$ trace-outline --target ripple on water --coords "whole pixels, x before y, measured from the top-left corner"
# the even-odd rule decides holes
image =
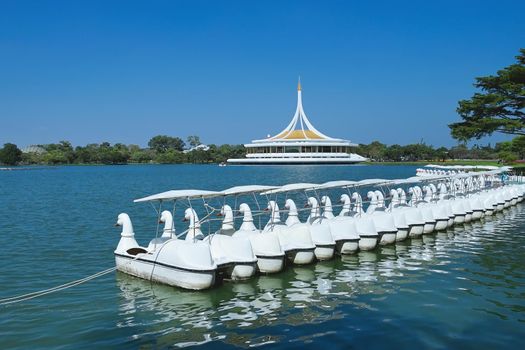
[[[200,346],[213,348],[269,346],[285,348],[289,346],[379,348],[387,346],[395,348],[518,347],[525,347],[525,273],[523,269],[525,261],[525,205],[520,205],[484,221],[389,246],[304,267],[292,267],[277,275],[261,276],[245,282],[231,283],[203,292],[190,292],[151,283],[119,273],[102,277],[90,283],[59,293],[0,310],[0,333],[3,348],[63,348],[152,348]],[[0,227],[17,235],[0,235],[0,247],[11,247],[25,244],[37,247],[30,254],[18,253],[10,264],[0,265],[0,275],[4,281],[0,293],[3,297],[49,287],[88,275],[114,265],[112,254],[118,233],[110,227],[119,211],[129,211],[137,223],[135,228],[142,243],[148,237],[145,223],[156,219],[131,203],[131,199],[146,193],[195,183],[194,167],[146,167],[70,168],[40,175],[23,174],[17,179],[1,174],[4,186],[0,190],[8,212],[0,220]],[[353,177],[347,167],[334,167],[334,178],[324,178],[318,168],[293,169],[282,182],[324,180]],[[238,168],[247,184],[276,175],[271,169]],[[408,167],[405,174],[390,173],[393,169],[350,168],[365,177],[373,177],[365,171],[384,172],[384,177],[411,176],[414,168]],[[208,167],[210,187],[227,187],[231,184],[216,172],[220,169]],[[33,213],[31,221],[21,225],[17,219],[19,213]],[[124,186],[110,186],[115,177],[124,182]],[[36,200],[23,199],[24,187]],[[236,170],[227,167],[221,175]],[[280,169],[278,174],[282,177],[287,171]],[[34,187],[35,180],[43,185]]]

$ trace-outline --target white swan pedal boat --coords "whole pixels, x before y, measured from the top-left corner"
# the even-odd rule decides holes
[[[220,214],[223,218],[222,224],[220,232],[235,238],[247,240],[250,242],[252,250],[257,262],[257,269],[260,273],[267,274],[276,273],[282,271],[285,265],[285,254],[281,247],[280,241],[278,236],[272,232],[260,230],[256,227],[251,208],[247,203],[241,202],[238,208],[239,215],[242,215],[242,223],[237,231],[235,228],[235,216],[233,210],[230,205],[224,204],[222,205]],[[250,185],[233,187],[222,191],[224,197],[230,196],[235,198],[235,203],[246,196],[253,196],[257,204],[256,194],[276,188],[276,186]]]
[[[302,265],[333,258],[335,254],[352,254],[360,250],[371,250],[377,247],[446,230],[456,224],[464,224],[492,216],[524,200],[525,184],[508,182],[500,170],[454,174],[433,174],[405,179],[370,179],[358,181],[333,181],[322,184],[298,183],[281,186],[262,186],[258,185],[238,186],[222,191],[188,190],[173,190],[134,200],[158,205],[156,218],[157,234],[145,247],[137,242],[130,217],[124,212],[118,216],[117,225],[122,228],[120,241],[114,252],[117,270],[147,280],[193,290],[210,288],[220,280],[241,280],[251,278],[257,273],[269,274],[282,271],[287,264]],[[188,228],[177,235],[174,223],[177,203],[184,206],[184,219]],[[345,190],[344,194],[336,193],[340,204],[334,206],[330,197],[336,190]],[[304,208],[298,209],[296,203],[300,194],[306,199]],[[257,195],[267,196],[264,209],[260,207]],[[278,197],[281,193],[285,195],[283,209],[279,210]],[[367,202],[363,202],[359,189],[367,190]],[[173,204],[172,211],[161,209],[164,204]],[[239,197],[248,195],[253,199],[238,202]],[[407,203],[405,188],[412,197]],[[283,212],[287,220],[280,221]],[[341,207],[337,216],[333,212]],[[368,204],[365,212],[363,204]],[[212,205],[215,200],[219,205]]]
[[[209,246],[203,242],[177,239],[174,235],[163,241],[151,242],[148,248],[141,247],[135,239],[133,228],[130,218],[126,213],[122,213],[118,216],[117,225],[122,227],[121,238],[117,247],[114,252],[117,270],[140,278],[187,289],[196,290],[207,289],[214,285],[216,276],[217,266],[212,259]]]
[[[122,227],[121,238],[117,247],[114,252],[117,270],[143,279],[192,290],[200,290],[212,287],[215,283],[217,277],[218,265],[213,259],[210,244],[202,240],[204,238],[199,228],[198,222],[191,220],[188,230],[176,236],[172,213],[165,211],[161,212],[162,204],[172,202],[174,209],[176,200],[185,199],[189,201],[193,199],[202,199],[219,195],[219,192],[199,190],[172,190],[134,200],[134,202],[145,202],[158,203],[159,207],[158,211],[160,223],[164,223],[164,229],[161,236],[151,240],[147,247],[140,246],[136,240],[135,235],[130,217],[125,212],[119,215],[116,225]],[[188,215],[186,211],[184,220],[188,220]],[[185,239],[180,238],[185,234]]]

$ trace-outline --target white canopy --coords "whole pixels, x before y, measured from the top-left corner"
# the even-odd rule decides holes
[[[394,179],[389,181],[388,184],[389,185],[394,185],[410,183],[415,183],[420,182],[424,180],[423,178],[414,176],[406,179]]]
[[[186,190],[172,190],[152,195],[134,200],[135,203],[139,202],[160,201],[171,200],[175,200],[185,198],[185,199],[206,198],[220,196],[223,194],[221,192],[202,190],[188,189]]]
[[[384,179],[363,179],[365,180],[358,181],[356,184],[356,185],[361,186],[368,185],[372,185],[390,182],[392,180]]]
[[[497,170],[501,168],[496,166],[482,165],[441,165],[429,164],[424,167],[430,168],[443,169],[460,170],[471,169],[492,170]]]
[[[455,174],[445,174],[441,175],[437,174],[432,174],[427,176],[421,177],[417,177],[417,176],[409,178],[408,180],[414,179],[415,180],[410,182],[417,182],[416,179],[419,179],[419,181],[428,181],[439,180],[456,179],[472,177],[479,176],[492,175],[499,174],[503,172],[507,171],[507,169],[501,168],[497,168],[496,170],[474,171]]]
[[[490,170],[478,172],[471,172],[465,173],[455,174],[450,178],[464,178],[473,176],[490,175],[494,175],[499,174],[506,171],[508,171],[504,169],[499,168],[495,170]]]
[[[290,184],[284,185],[275,189],[271,190],[261,193],[263,195],[273,194],[287,192],[293,191],[297,191],[317,188],[320,184],[308,183],[292,183],[294,184]]]
[[[322,184],[315,188],[316,189],[323,189],[336,188],[340,187],[342,188],[352,186],[358,183],[356,181],[342,180],[338,180],[336,181],[332,181],[326,182]]]
[[[277,186],[254,185],[246,185],[244,186],[238,186],[232,187],[222,191],[220,192],[224,195],[237,195],[251,193],[255,193],[272,190],[278,188]]]

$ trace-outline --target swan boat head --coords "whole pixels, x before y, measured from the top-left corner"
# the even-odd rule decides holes
[[[159,223],[164,223],[164,227],[162,236],[160,237],[165,237],[170,238],[174,237],[175,231],[172,213],[168,210],[164,210],[161,214],[160,218]]]
[[[366,211],[366,213],[373,213],[376,209],[378,206],[378,200],[377,196],[374,191],[370,191],[367,193],[367,197],[370,201],[370,203]]]
[[[200,224],[199,219],[197,214],[193,208],[187,208],[185,211],[184,221],[189,221],[188,231],[186,236],[186,240],[188,241],[192,241],[196,239],[200,239],[199,240],[204,238],[204,236],[200,228]]]
[[[363,210],[362,199],[361,195],[357,192],[353,192],[351,199],[354,201],[354,205],[353,210],[358,216],[362,215],[364,212]]]
[[[140,246],[135,239],[134,236],[133,226],[129,215],[125,213],[118,214],[118,217],[115,226],[119,226],[122,227],[121,238],[115,251],[115,253],[127,253],[128,250],[132,248],[137,248]]]
[[[285,222],[287,226],[291,226],[300,223],[300,220],[299,220],[297,207],[294,201],[290,198],[288,198],[285,203],[285,208],[288,209],[288,216]]]
[[[374,193],[377,199],[377,207],[380,208],[384,208],[385,206],[385,201],[384,196],[382,191],[376,190]]]
[[[405,190],[401,188],[397,188],[396,190],[399,196],[399,204],[402,205],[407,205],[407,199]]]
[[[313,223],[315,221],[320,219],[321,215],[318,200],[314,197],[309,197],[305,206],[306,207],[310,207],[310,214],[307,220],[309,223]]]
[[[423,201],[428,203],[432,202],[433,196],[433,192],[430,186],[424,186],[423,188],[424,196]]]
[[[342,204],[342,208],[338,216],[347,216],[351,215],[351,200],[349,195],[345,193],[340,196],[340,200],[338,201]]]
[[[244,203],[241,203],[239,207],[239,212],[243,215],[243,219],[242,223],[240,227],[240,230],[245,231],[256,231],[257,229],[253,222],[253,218],[252,214],[251,209],[248,204]]]
[[[389,193],[390,193],[391,199],[389,207],[390,211],[391,210],[394,208],[398,207],[400,203],[398,191],[395,189],[391,189]]]
[[[127,213],[122,213],[118,215],[117,220],[115,226],[119,226],[123,228],[121,234],[122,237],[133,237],[134,235],[133,225],[129,216]]]
[[[232,208],[228,205],[226,204],[221,207],[220,214],[223,218],[222,224],[220,232],[222,234],[226,234],[230,235],[234,233],[235,229],[234,228],[234,217]]]
[[[330,197],[326,195],[325,195],[321,197],[321,203],[323,206],[324,211],[323,212],[323,217],[330,219],[334,218],[332,204]]]
[[[266,209],[268,211],[270,211],[270,218],[266,226],[268,227],[268,226],[276,224],[280,224],[281,222],[278,204],[274,200],[270,200]]]

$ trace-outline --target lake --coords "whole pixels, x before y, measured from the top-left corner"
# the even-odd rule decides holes
[[[252,347],[266,345],[277,348],[401,348],[405,349],[482,348],[523,348],[525,344],[525,205],[521,204],[492,218],[442,233],[304,267],[291,267],[276,275],[257,277],[245,282],[226,283],[207,291],[191,292],[151,283],[115,272],[70,289],[17,304],[0,307],[0,339],[2,349],[52,348],[97,349],[169,348],[197,345],[207,348]],[[0,268],[0,298],[27,293],[72,281],[114,266],[113,252],[120,238],[120,229],[113,226],[120,211],[130,213],[139,243],[144,244],[155,235],[156,213],[148,204],[134,204],[133,199],[170,189],[193,188],[215,190],[246,184],[280,185],[292,182],[320,182],[349,179],[410,177],[415,174],[415,166],[359,166],[219,167],[215,165],[129,165],[125,166],[77,166],[0,172],[0,249],[4,258]],[[180,217],[175,217],[178,233],[185,229]]]

